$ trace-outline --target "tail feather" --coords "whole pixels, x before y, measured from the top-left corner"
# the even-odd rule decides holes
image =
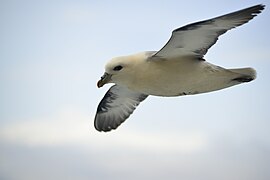
[[[255,69],[251,68],[243,68],[239,69],[229,69],[229,71],[239,74],[239,77],[237,77],[231,80],[234,80],[232,81],[245,82],[249,82],[255,79],[256,79],[257,74]]]

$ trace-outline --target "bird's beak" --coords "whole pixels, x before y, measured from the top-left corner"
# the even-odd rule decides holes
[[[103,76],[101,78],[97,83],[97,87],[99,88],[106,84],[107,83],[109,83],[111,79],[111,77],[112,75],[105,72]]]

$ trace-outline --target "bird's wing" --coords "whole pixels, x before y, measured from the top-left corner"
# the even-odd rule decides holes
[[[94,123],[96,130],[101,131],[109,131],[113,129],[115,129],[129,117],[133,112],[140,102],[144,100],[144,99],[148,96],[143,94],[132,91],[124,87],[116,85],[113,85],[107,92],[99,104],[97,110]]]
[[[264,9],[264,5],[257,5],[248,8],[231,13],[211,19],[190,24],[187,25],[174,30],[171,37],[164,47],[152,56],[149,60],[162,59],[167,59],[175,57],[195,57],[199,59],[203,59],[203,57],[207,52],[210,47],[215,44],[218,39],[218,37],[226,32],[231,29],[246,23],[252,19]]]

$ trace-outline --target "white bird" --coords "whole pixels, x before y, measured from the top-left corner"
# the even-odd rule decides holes
[[[210,47],[215,44],[219,36],[231,29],[246,23],[252,19],[264,9],[265,5],[257,5],[218,17],[194,23],[178,28],[173,31],[170,39],[162,49],[158,51],[149,51],[127,56],[114,58],[106,64],[105,73],[98,82],[96,86],[101,87],[105,84],[110,83],[116,83],[107,92],[99,104],[97,108],[94,124],[97,131],[108,131],[115,129],[131,115],[140,102],[146,99],[148,95],[161,96],[176,96],[189,95],[214,91],[254,80],[256,77],[256,72],[253,68],[231,69],[226,69],[209,63],[205,61],[204,56]]]

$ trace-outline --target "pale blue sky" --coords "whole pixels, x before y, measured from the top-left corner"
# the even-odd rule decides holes
[[[122,1],[30,1],[9,0],[0,2],[0,99],[0,179],[6,180],[57,179],[74,179],[78,180],[99,179],[146,179],[225,180],[229,179],[252,180],[270,180],[270,133],[269,129],[270,125],[270,85],[270,51],[269,37],[270,19],[269,2],[252,0],[240,1],[137,1],[132,2]],[[94,130],[93,121],[97,105],[110,85],[98,89],[95,84],[103,73],[105,63],[112,57],[130,54],[147,50],[158,50],[166,43],[172,30],[186,24],[220,15],[260,3],[267,5],[264,12],[247,24],[223,35],[207,54],[206,59],[212,63],[225,67],[254,67],[257,71],[258,77],[255,81],[212,93],[175,98],[151,97],[141,104],[128,120],[115,131],[108,133],[101,133]]]

